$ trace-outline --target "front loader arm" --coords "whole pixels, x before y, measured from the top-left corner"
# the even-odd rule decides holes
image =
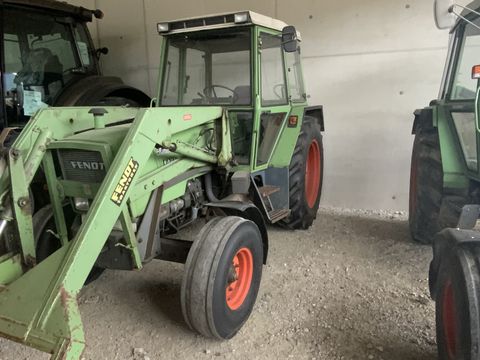
[[[96,195],[83,223],[74,239],[16,280],[6,285],[0,293],[0,334],[11,339],[53,354],[52,359],[79,359],[84,349],[84,334],[76,298],[116,222],[125,208],[135,186],[143,166],[152,154],[156,145],[171,141],[175,134],[214,120],[222,116],[221,108],[213,108],[206,109],[188,109],[190,121],[183,121],[185,108],[163,108],[136,110],[136,116],[109,170]],[[37,130],[48,130],[47,119],[50,118],[49,125],[55,124],[45,142],[61,139],[74,132],[92,128],[93,116],[87,117],[88,109],[46,109],[39,113],[22,133],[13,146],[13,150],[17,150],[28,159],[32,157],[34,165],[38,170],[41,158],[30,152],[29,148],[42,133]],[[151,191],[169,179],[176,166],[180,167],[185,162],[191,167],[200,166],[205,164],[194,158],[185,158],[177,163],[159,170],[152,175],[158,182],[143,191]],[[122,109],[107,108],[108,112],[107,124],[116,122],[134,114]],[[14,178],[10,169],[10,174],[2,176],[0,188],[8,194],[7,178]],[[28,191],[29,180],[25,174],[26,181],[19,185],[18,193]],[[13,202],[17,192],[16,185],[12,185]],[[52,119],[51,115],[56,115],[57,119]]]

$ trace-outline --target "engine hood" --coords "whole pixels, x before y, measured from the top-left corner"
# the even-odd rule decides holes
[[[88,147],[88,144],[92,144],[92,146],[96,146],[101,145],[110,147],[112,151],[116,151],[120,146],[124,139],[127,134],[131,124],[123,124],[99,129],[93,129],[83,132],[67,137],[60,142],[66,144],[76,143],[74,144],[83,143]]]

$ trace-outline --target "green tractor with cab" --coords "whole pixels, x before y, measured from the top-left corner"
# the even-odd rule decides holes
[[[434,256],[430,266],[429,280],[430,292],[436,304],[436,324],[438,355],[440,360],[480,360],[480,235],[477,223],[480,213],[480,171],[478,159],[480,148],[480,1],[476,0],[465,7],[448,0],[435,0],[435,17],[438,28],[450,30],[450,43],[439,98],[432,101],[428,107],[416,111],[413,131],[415,135],[411,166],[409,223],[412,237],[422,243],[432,243]]]
[[[235,335],[249,317],[255,302],[268,252],[267,224],[278,224],[291,229],[308,229],[312,224],[318,211],[323,177],[323,111],[321,106],[308,106],[300,57],[300,35],[293,26],[249,11],[158,23],[162,41],[158,92],[154,108],[118,107],[76,107],[39,109],[10,147],[3,149],[0,165],[0,333],[4,337],[52,354],[52,359],[80,359],[86,344],[77,299],[82,286],[104,269],[138,270],[154,259],[185,263],[185,270],[181,290],[181,304],[185,321],[196,332],[216,339],[228,339]],[[38,207],[30,184],[40,171],[45,181],[43,187],[35,189],[48,195],[49,203]],[[205,223],[194,239],[180,239],[174,234],[196,222]]]

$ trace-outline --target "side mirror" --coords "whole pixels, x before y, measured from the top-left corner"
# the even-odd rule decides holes
[[[440,29],[448,29],[452,28],[455,24],[456,20],[456,16],[453,12],[453,8],[455,5],[453,0],[434,0],[434,14],[436,26]]]
[[[93,10],[92,13],[95,17],[95,18],[99,19],[103,19],[104,17],[104,12],[99,9],[95,9],[97,10]]]
[[[101,55],[107,55],[109,53],[109,49],[106,47],[101,47],[103,48],[99,48],[95,50],[95,52],[97,60],[100,59]]]
[[[297,34],[296,30],[294,26],[287,26],[283,28],[282,33],[282,42],[283,48],[285,52],[293,52],[297,51],[298,45]]]

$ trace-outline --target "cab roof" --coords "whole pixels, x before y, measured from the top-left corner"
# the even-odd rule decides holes
[[[461,16],[466,18],[470,21],[479,17],[479,15],[469,10],[473,10],[477,12],[480,12],[480,0],[475,0],[473,1],[467,5],[465,7],[460,14]],[[458,17],[454,26],[452,27],[451,32],[453,32],[456,28],[456,27],[464,20],[459,17]]]
[[[285,22],[248,10],[218,14],[211,14],[207,15],[168,21],[159,22],[159,24],[169,24],[169,30],[164,34],[170,34],[218,28],[223,28],[250,24],[262,26],[273,30],[282,31],[284,27],[288,26]],[[235,16],[244,14],[247,16],[246,21],[238,22],[235,21]],[[300,34],[297,30],[297,37],[300,41]]]
[[[0,2],[3,5],[12,5],[19,6],[28,7],[61,13],[68,15],[83,21],[92,21],[94,11],[86,8],[72,5],[66,2],[62,2],[53,0],[4,0]]]

